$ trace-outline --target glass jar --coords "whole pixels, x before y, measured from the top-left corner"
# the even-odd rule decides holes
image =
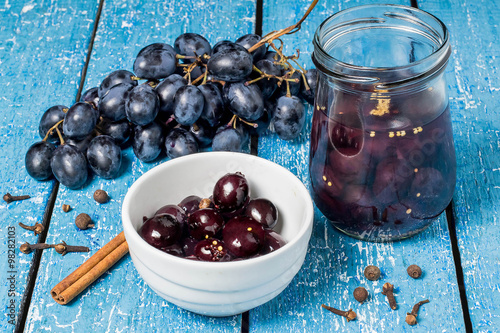
[[[310,158],[309,168],[315,204],[336,228],[353,237],[371,241],[393,241],[411,236],[425,229],[440,215],[452,199],[456,178],[456,161],[444,71],[451,51],[446,26],[437,18],[423,11],[411,7],[392,5],[368,5],[350,8],[333,15],[321,24],[315,33],[313,60],[319,72],[311,133]]]

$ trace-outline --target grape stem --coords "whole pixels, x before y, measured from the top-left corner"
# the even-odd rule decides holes
[[[59,129],[57,128],[59,127],[55,127],[55,129],[57,133],[60,140],[61,145],[63,145],[65,142]]]
[[[304,21],[316,5],[319,0],[314,0],[308,8],[306,12],[302,18],[295,24],[286,28],[276,31],[271,32],[264,36],[259,42],[255,44],[248,50],[250,53],[254,51],[261,46],[283,35],[287,34],[291,34],[296,32],[300,30],[302,22]]]
[[[53,130],[56,129],[57,129],[58,125],[62,123],[64,120],[64,119],[59,121],[51,127],[47,132],[45,136],[42,141],[46,142],[49,136],[50,135],[51,135]]]

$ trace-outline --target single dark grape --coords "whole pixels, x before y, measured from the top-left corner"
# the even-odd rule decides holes
[[[212,140],[212,151],[224,151],[241,152],[242,150],[244,137],[243,139],[241,132],[231,126],[222,126],[217,130],[215,135]]]
[[[167,156],[171,158],[174,158],[198,152],[199,150],[198,144],[194,136],[188,131],[182,128],[175,128],[169,132],[165,139],[165,145]]]
[[[212,140],[215,134],[215,128],[211,127],[209,123],[203,119],[199,118],[197,122],[190,126],[189,132],[193,135],[197,142],[199,147],[202,148],[210,147],[212,143]]]
[[[187,221],[187,215],[186,213],[180,206],[172,204],[168,204],[168,205],[163,206],[155,212],[155,215],[168,214],[169,214],[175,217],[181,226],[182,226],[186,225]]]
[[[56,123],[64,119],[65,115],[64,111],[69,109],[65,106],[61,105],[57,105],[51,107],[45,111],[41,118],[39,125],[39,134],[42,139],[44,139],[49,129],[53,127]],[[60,142],[56,131],[55,130],[48,136],[48,140],[52,142]],[[62,128],[62,126],[59,126],[60,131]]]
[[[91,134],[95,127],[98,119],[98,112],[89,104],[82,102],[77,102],[68,110],[65,116],[63,123],[63,130],[66,137],[74,139],[82,139]]]
[[[123,119],[115,122],[110,121],[106,119],[103,119],[98,126],[99,130],[102,134],[108,135],[114,138],[115,142],[119,145],[121,145],[128,141],[130,137],[132,132],[132,128],[130,124],[127,119]]]
[[[163,43],[154,43],[143,48],[138,54],[134,62],[133,68],[136,75],[137,76],[144,79],[154,79],[156,80],[165,78],[174,73],[176,69],[176,54],[174,49],[170,45]]]
[[[72,145],[85,155],[86,155],[87,150],[91,142],[96,136],[96,135],[95,131],[82,139],[76,139],[66,138],[65,143]]]
[[[300,97],[307,101],[310,105],[314,105],[314,101],[315,95],[317,88],[317,75],[318,77],[317,69],[313,68],[313,69],[308,70],[305,74],[306,81],[308,85],[309,89],[307,90],[303,81],[301,79]]]
[[[113,72],[106,76],[106,77],[101,83],[98,89],[98,93],[100,100],[104,96],[109,89],[118,84],[123,83],[129,84],[135,87],[138,83],[137,80],[133,80],[134,74],[126,70],[118,70]]]
[[[148,85],[144,84],[135,87],[128,93],[125,108],[127,119],[134,124],[142,126],[149,124],[155,119],[159,111],[159,99],[155,90]]]
[[[260,223],[267,228],[272,228],[276,225],[278,217],[278,212],[276,207],[270,200],[263,198],[257,198],[249,201],[246,207],[245,214],[246,215],[251,217],[255,220]]]
[[[277,53],[277,52],[269,50],[264,54],[263,59],[269,60],[273,62],[278,62],[280,60],[280,56]]]
[[[185,256],[184,253],[183,249],[180,245],[176,244],[174,244],[169,246],[163,247],[161,247],[160,250],[171,255],[173,255],[181,258]]]
[[[62,184],[71,189],[78,189],[84,185],[88,176],[87,161],[83,153],[82,153],[75,147],[69,144],[63,144],[56,148],[50,161],[52,172],[56,179]]]
[[[112,137],[105,135],[100,135],[92,140],[87,150],[87,159],[92,171],[102,178],[109,179],[116,178],[120,170],[122,158],[121,148],[117,145]]]
[[[227,222],[223,228],[222,233],[222,239],[230,253],[231,253],[237,257],[248,257],[257,253],[263,246],[265,242],[265,233],[263,225],[254,220],[250,217],[244,216],[237,216]]]
[[[244,47],[248,50],[262,39],[260,35],[254,34],[249,34],[242,36],[236,40],[236,44],[242,45]],[[266,52],[266,45],[262,45],[259,47],[251,53],[253,58],[253,61],[256,62],[263,58]]]
[[[200,116],[203,110],[204,106],[204,97],[202,93],[196,86],[192,85],[188,85],[179,88],[176,93],[174,100],[174,110],[175,120],[182,125],[189,126],[196,122]]]
[[[219,48],[218,52],[214,53],[208,61],[207,68],[210,74],[216,79],[228,82],[237,82],[242,80],[252,73],[253,65],[253,59],[251,54],[243,47],[233,43],[229,44],[222,44]]]
[[[378,164],[375,173],[375,179],[373,183],[373,192],[377,200],[384,204],[389,204],[398,201],[398,198],[402,198],[405,197],[408,189],[408,184],[411,180],[405,169],[404,161],[394,158],[387,158]]]
[[[216,208],[222,211],[233,211],[243,206],[243,205],[248,199],[250,191],[247,180],[243,174],[239,172],[234,173],[229,173],[220,178],[216,183],[213,192],[213,201]]]
[[[203,111],[199,117],[205,120],[213,127],[217,126],[224,115],[225,110],[224,103],[221,92],[217,85],[213,83],[209,82],[208,83],[200,86],[198,88],[204,96],[204,104]]]
[[[447,194],[449,188],[441,172],[434,168],[427,167],[423,168],[418,168],[410,187],[407,198],[403,202],[412,210],[411,214],[416,217],[423,218],[431,216],[435,216],[439,214],[448,202],[443,202],[443,198],[448,200],[449,196]]]
[[[180,207],[185,211],[187,215],[191,214],[195,211],[199,209],[199,205],[201,200],[203,199],[198,196],[194,195],[192,195],[183,199],[178,205]]]
[[[211,51],[210,43],[202,36],[198,34],[194,33],[184,33],[177,37],[174,43],[174,48],[177,53],[181,55],[188,56],[201,56],[205,54],[210,55]],[[194,62],[194,59],[182,59],[186,63],[190,63]]]
[[[214,209],[210,208],[203,208],[195,211],[188,216],[188,229],[190,236],[194,238],[199,240],[204,239],[208,237],[213,237],[221,231],[224,224],[224,220],[222,216]]]
[[[164,142],[164,135],[162,127],[158,123],[153,122],[145,126],[139,126],[135,127],[134,132],[134,136],[132,144],[133,150],[137,158],[144,162],[150,162],[157,158],[161,152]]]
[[[227,40],[223,40],[218,42],[212,47],[211,54],[211,56],[215,54],[220,51],[225,50],[229,48],[231,48],[231,44],[236,44],[231,41]]]
[[[194,256],[195,252],[195,248],[199,241],[198,240],[191,237],[185,237],[181,239],[180,243],[184,253],[185,257],[192,256]]]
[[[276,232],[271,229],[265,229],[265,239],[264,244],[260,252],[261,255],[267,254],[276,250],[282,247],[286,244],[286,242],[282,236]]]
[[[139,235],[149,244],[159,249],[167,247],[175,244],[181,235],[180,226],[175,217],[169,214],[163,214],[161,215],[157,215],[145,221],[139,230]]]
[[[116,85],[111,88],[103,95],[101,97],[98,109],[102,117],[106,118],[112,121],[116,121],[121,120],[126,118],[126,103],[130,92],[134,87],[133,85],[126,83],[121,83]]]
[[[173,74],[161,81],[155,89],[158,95],[160,104],[159,111],[163,113],[167,113],[169,115],[173,114],[174,100],[175,95],[178,89],[183,86],[187,86],[187,82],[181,75]]]
[[[256,82],[261,90],[264,99],[268,100],[267,99],[272,96],[275,91],[277,87],[278,79],[274,78],[263,78]],[[267,74],[277,76],[282,76],[282,68],[278,65],[274,64],[272,61],[265,59],[260,59],[255,65],[258,69]]]
[[[28,150],[25,156],[25,163],[26,169],[29,175],[33,178],[40,181],[45,180],[52,176],[52,172],[51,168],[50,163],[51,158],[56,148],[52,143],[44,141],[40,141],[33,144]]]
[[[223,96],[225,103],[235,115],[248,121],[253,121],[258,119],[264,114],[264,100],[259,87],[255,84],[251,84],[246,86],[244,82],[237,82],[233,83],[226,83],[223,89]]]
[[[198,242],[194,250],[196,257],[203,261],[218,262],[230,261],[231,257],[226,248],[223,242],[217,239],[213,238],[208,238]]]
[[[305,123],[305,109],[301,100],[295,96],[289,97],[283,96],[278,99],[274,115],[272,121],[276,133],[282,140],[293,140],[301,133]]]
[[[269,127],[272,117],[273,112],[275,105],[268,101],[265,101],[264,113],[260,118],[252,122],[252,125],[246,124],[242,122],[239,122],[244,129],[243,133],[248,133],[248,136],[255,135],[262,135]]]
[[[98,87],[94,87],[85,91],[81,96],[80,101],[90,103],[96,109],[99,103]]]

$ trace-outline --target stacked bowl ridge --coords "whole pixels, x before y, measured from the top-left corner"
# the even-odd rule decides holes
[[[272,162],[249,154],[226,152],[205,152],[186,156],[170,160],[152,169],[143,175],[130,187],[122,206],[122,218],[124,231],[134,265],[145,282],[159,295],[168,301],[192,312],[212,316],[228,316],[243,312],[269,301],[286,288],[303,264],[312,230],[313,220],[313,204],[307,189],[291,172]],[[262,197],[270,200],[278,207],[279,216],[278,225],[274,228],[288,243],[281,248],[264,256],[237,261],[225,262],[207,262],[190,260],[170,255],[147,244],[139,235],[137,231],[143,223],[143,216],[151,217],[157,209],[166,204],[176,204],[189,195],[196,195],[207,198],[212,194],[213,187],[218,179],[225,174],[237,171],[242,172],[247,178],[252,198]]]

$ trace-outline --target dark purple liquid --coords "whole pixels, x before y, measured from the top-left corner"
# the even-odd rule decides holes
[[[456,177],[456,164],[449,108],[447,108],[431,121],[422,124],[422,118],[415,120],[393,113],[380,117],[366,116],[367,112],[363,110],[349,111],[354,103],[346,103],[346,112],[339,112],[338,105],[334,117],[329,117],[316,106],[311,130],[310,171],[314,200],[317,206],[336,228],[354,237],[374,241],[386,241],[406,238],[426,228],[446,207],[452,198]],[[363,115],[363,121],[358,115],[358,111]]]

